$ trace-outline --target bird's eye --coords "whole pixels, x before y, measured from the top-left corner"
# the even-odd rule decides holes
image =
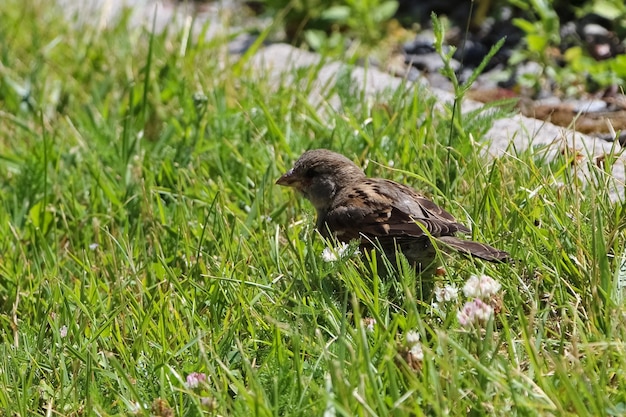
[[[315,176],[316,174],[316,172],[314,168],[310,168],[305,172],[305,176],[308,178],[311,178]]]

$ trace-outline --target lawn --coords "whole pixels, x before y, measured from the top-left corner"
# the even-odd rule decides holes
[[[345,70],[322,94],[338,97],[338,108],[308,101],[318,67],[295,70],[280,80],[254,69],[246,55],[239,61],[227,55],[227,39],[204,40],[176,30],[153,36],[146,29],[129,27],[124,20],[107,28],[73,25],[45,2],[7,0],[0,7],[0,416],[158,415],[350,416],[493,415],[623,415],[626,411],[626,318],[621,286],[626,278],[624,243],[626,197],[610,195],[615,179],[609,174],[618,149],[601,163],[577,156],[575,150],[513,149],[497,159],[486,159],[481,139],[493,120],[509,110],[461,115],[439,104],[421,87],[405,84],[398,89],[367,98]],[[334,260],[314,228],[315,213],[308,201],[273,183],[305,149],[332,148],[363,166],[368,175],[393,179],[420,190],[473,229],[473,238],[511,252],[514,263],[496,264],[441,254],[445,269],[434,278],[418,276],[403,262],[391,273],[384,263],[354,253],[354,244]],[[491,276],[489,298],[472,291],[473,277]],[[486,303],[482,316],[467,317],[468,305]],[[420,289],[434,286],[439,299]]]

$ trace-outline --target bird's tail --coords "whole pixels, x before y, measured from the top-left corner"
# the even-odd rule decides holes
[[[462,239],[452,236],[442,236],[436,239],[442,242],[443,244],[456,250],[461,253],[492,262],[505,262],[510,260],[510,255],[505,251],[500,250],[485,244],[469,240]]]

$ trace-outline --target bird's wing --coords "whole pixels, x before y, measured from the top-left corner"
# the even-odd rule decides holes
[[[420,237],[425,235],[424,228],[434,237],[453,235],[456,231],[466,233],[470,230],[456,221],[453,216],[410,188],[392,181],[380,179],[369,179],[353,186],[342,190],[336,197],[333,205],[326,215],[321,217],[318,225],[329,230],[343,240],[348,240],[364,236],[368,238],[393,237]]]

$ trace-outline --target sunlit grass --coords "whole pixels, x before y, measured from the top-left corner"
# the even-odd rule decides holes
[[[150,415],[201,415],[445,415],[621,415],[626,407],[623,307],[617,285],[624,268],[624,200],[610,201],[611,177],[593,163],[589,168],[596,180],[585,186],[566,154],[550,157],[541,149],[513,152],[494,160],[486,160],[478,142],[490,118],[465,117],[463,135],[477,140],[449,151],[450,111],[439,111],[425,90],[410,85],[369,100],[355,93],[359,88],[344,76],[324,94],[340,96],[342,109],[328,116],[328,108],[307,103],[316,68],[302,69],[281,85],[242,62],[237,74],[221,63],[225,45],[220,41],[193,43],[180,55],[181,33],[156,36],[119,24],[109,29],[73,28],[46,6],[11,3],[1,6],[0,159],[0,415]],[[314,230],[314,212],[307,202],[273,183],[306,148],[330,147],[363,164],[368,175],[391,178],[422,190],[473,229],[474,238],[510,252],[515,263],[496,265],[446,256],[446,275],[437,277],[437,284],[462,287],[471,275],[488,275],[500,282],[499,307],[488,323],[472,328],[462,327],[456,317],[466,298],[431,307],[431,299],[420,300],[415,276],[408,267],[390,275],[366,257],[346,257],[327,263],[322,258],[324,243]],[[424,358],[409,358],[408,331],[418,332]]]

